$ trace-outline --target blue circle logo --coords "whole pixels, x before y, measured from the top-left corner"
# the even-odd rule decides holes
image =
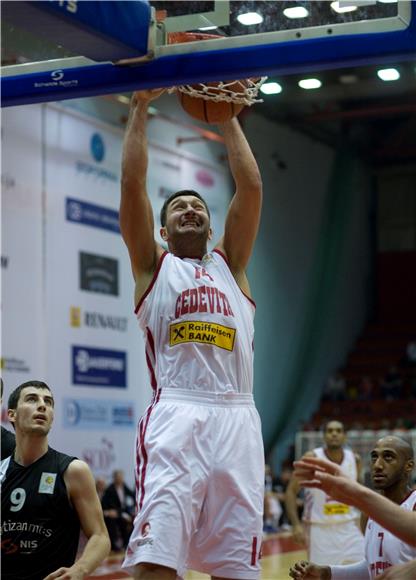
[[[94,133],[91,138],[90,146],[92,155],[95,161],[102,162],[104,158],[105,154],[105,147],[104,142],[100,134]]]

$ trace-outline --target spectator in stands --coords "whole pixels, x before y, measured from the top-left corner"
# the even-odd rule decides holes
[[[265,469],[265,485],[264,508],[264,533],[273,533],[278,531],[280,518],[283,510],[277,494],[273,489],[273,480],[272,469],[267,463]]]
[[[127,547],[128,542],[132,528],[132,524],[134,516],[135,494],[124,482],[124,474],[122,470],[115,470],[113,473],[113,482],[109,485],[105,491],[101,501],[105,519],[111,542],[111,550],[116,551]]]
[[[368,401],[372,399],[373,390],[374,386],[372,379],[368,376],[363,376],[365,377],[362,377],[358,391],[358,398],[361,400]]]
[[[380,386],[381,393],[384,398],[389,401],[393,400],[400,399],[402,394],[403,382],[397,367],[392,365],[389,370],[386,374]]]
[[[406,348],[406,352],[405,356],[402,361],[403,365],[409,367],[416,367],[416,340],[412,340],[414,341],[409,342]]]
[[[107,486],[106,480],[102,477],[97,477],[95,480],[95,484],[97,492],[97,494],[100,500],[101,501],[103,497],[105,490]]]
[[[354,380],[354,382],[350,382],[347,386],[346,391],[346,400],[353,401],[357,400],[359,395],[359,382]]]
[[[324,398],[333,402],[337,401],[341,401],[345,400],[345,390],[346,384],[345,379],[341,373],[338,371],[332,375],[328,378],[326,387],[324,393]]]
[[[279,523],[281,529],[286,530],[291,528],[288,515],[287,515],[285,502],[286,490],[290,481],[291,481],[293,473],[293,468],[289,466],[283,466],[280,476],[276,477],[273,488],[282,507],[282,515]],[[299,495],[296,499],[299,520],[302,516],[304,504],[302,490],[301,492],[301,498]]]

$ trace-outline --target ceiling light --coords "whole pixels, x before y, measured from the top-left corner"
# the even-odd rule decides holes
[[[267,82],[262,85],[260,89],[261,92],[268,95],[273,94],[277,94],[281,92],[282,92],[282,87],[279,83],[275,82]]]
[[[203,31],[216,30],[217,28],[217,26],[213,26],[215,25],[211,26],[201,27],[197,30]]]
[[[394,81],[399,79],[400,78],[400,74],[398,70],[394,68],[390,68],[386,69],[381,69],[377,71],[377,74],[380,79],[384,81]]]
[[[309,14],[308,10],[305,7],[301,6],[295,6],[293,7],[287,8],[283,10],[283,14],[288,18],[294,19],[307,17]]]
[[[344,75],[340,75],[339,80],[342,84],[344,84],[348,85],[356,83],[358,81],[358,77],[356,75],[352,74],[342,74]]]
[[[330,5],[333,10],[338,13],[342,13],[351,12],[357,10],[357,6],[353,5],[341,6],[339,1],[335,1],[330,3]]]
[[[323,85],[322,84],[320,80],[315,78],[311,78],[307,79],[304,79],[300,80],[298,84],[301,88],[306,89],[315,89],[319,88]]]
[[[246,25],[260,24],[263,20],[263,17],[259,14],[256,12],[250,12],[246,13],[237,15],[237,19],[241,24]]]
[[[378,2],[385,3],[397,3],[398,0],[378,0]]]

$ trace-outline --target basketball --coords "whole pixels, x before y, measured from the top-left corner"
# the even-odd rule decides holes
[[[241,112],[245,105],[241,103],[229,102],[222,100],[209,100],[202,97],[204,96],[193,96],[178,90],[178,97],[183,108],[191,117],[200,121],[212,124],[226,122],[230,120]],[[227,84],[227,94],[231,91],[238,93],[243,92],[246,86],[246,81],[236,81],[231,84]],[[220,83],[214,82],[204,84],[209,88],[210,95],[217,93],[219,96],[223,91]],[[202,95],[204,92],[204,85],[193,85],[193,88]]]

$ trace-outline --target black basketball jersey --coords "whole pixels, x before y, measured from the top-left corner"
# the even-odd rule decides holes
[[[1,526],[1,543],[2,577],[6,580],[40,580],[61,566],[69,567],[74,563],[78,546],[80,530],[80,523],[76,512],[70,503],[63,475],[69,465],[75,458],[56,451],[49,447],[47,453],[34,463],[25,467],[16,463],[12,457],[2,462],[2,472],[6,469],[1,488],[2,521]]]
[[[0,459],[4,459],[12,454],[15,448],[15,435],[6,429],[1,425],[1,446]]]

